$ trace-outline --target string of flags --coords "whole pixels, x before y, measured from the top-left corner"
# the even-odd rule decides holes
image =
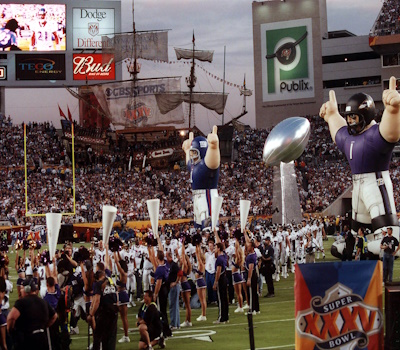
[[[212,73],[207,70],[202,66],[196,63],[195,62],[195,66],[199,68],[204,71],[207,75],[216,80],[222,82],[224,81],[224,79]],[[153,60],[153,62],[157,63],[172,64],[186,64],[190,65],[192,64],[191,62],[181,61],[172,61],[166,62],[157,60]],[[225,82],[226,85],[241,89],[242,89],[246,88],[242,85],[237,84],[230,82],[225,79]]]

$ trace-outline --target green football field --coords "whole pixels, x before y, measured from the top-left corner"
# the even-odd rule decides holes
[[[213,321],[217,319],[218,309],[215,305],[207,308],[207,321],[197,322],[196,318],[200,315],[200,309],[192,310],[192,327],[174,331],[173,336],[166,341],[166,348],[175,350],[219,349],[242,350],[250,348],[247,315],[234,313],[237,305],[230,305],[229,323],[224,325],[214,325]],[[275,298],[260,298],[260,307],[261,313],[253,316],[255,344],[257,349],[295,349],[294,304],[294,275],[290,273],[288,278],[274,283],[275,291]],[[139,336],[136,327],[136,316],[139,306],[128,308],[128,314],[131,342],[123,344],[117,343],[116,349],[138,349]],[[80,330],[79,335],[72,335],[71,349],[81,350],[87,348],[88,340],[88,333],[87,324],[81,319],[78,324]],[[339,261],[330,255],[329,251],[333,241],[331,237],[329,241],[325,241],[326,259],[321,259],[317,262]],[[10,268],[11,274],[11,280],[14,284],[14,291],[10,297],[10,306],[14,304],[17,294],[15,289],[16,273],[14,268]],[[400,281],[400,260],[396,260],[394,268],[393,281]],[[119,319],[117,341],[121,338],[123,334],[121,321]],[[185,309],[180,309],[181,322],[185,321]],[[10,267],[14,265],[15,254],[10,254]],[[263,296],[267,293],[266,285],[263,286]]]

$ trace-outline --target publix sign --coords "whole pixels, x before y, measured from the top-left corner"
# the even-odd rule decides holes
[[[102,35],[108,35],[115,32],[115,18],[114,9],[90,8],[73,8],[73,49],[102,49],[102,43],[101,39]]]
[[[288,100],[310,98],[314,97],[313,44],[312,46],[312,24],[311,19],[301,19],[299,20],[271,23],[261,25],[261,34],[262,72],[263,102],[270,102],[284,100]]]

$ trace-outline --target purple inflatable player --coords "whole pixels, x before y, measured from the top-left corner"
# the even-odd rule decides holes
[[[390,77],[389,88],[383,92],[382,100],[385,107],[381,121],[378,125],[374,119],[376,113],[373,99],[367,94],[359,93],[352,96],[346,104],[346,109],[344,113],[345,119],[339,114],[335,93],[332,89],[329,94],[329,101],[323,104],[320,110],[320,115],[328,124],[332,139],[338,147],[346,156],[351,168],[353,181],[352,204],[352,231],[355,236],[360,227],[370,228],[373,234],[368,237],[368,251],[379,256],[380,248],[380,237],[378,237],[382,227],[389,226],[393,227],[393,234],[398,240],[399,230],[393,192],[393,188],[389,173],[389,164],[395,143],[400,140],[400,95],[396,89],[396,77]]]
[[[192,188],[195,226],[202,228],[211,226],[211,204],[212,198],[218,196],[218,190],[217,190],[219,174],[220,158],[219,139],[217,133],[217,126],[213,126],[213,131],[209,134],[207,138],[200,136],[193,138],[193,133],[189,132],[189,138],[183,142],[182,147],[186,155],[186,161],[190,174],[190,180]]]

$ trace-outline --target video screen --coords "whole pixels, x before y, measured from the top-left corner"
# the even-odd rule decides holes
[[[61,51],[66,50],[66,8],[65,4],[0,4],[0,51]]]

